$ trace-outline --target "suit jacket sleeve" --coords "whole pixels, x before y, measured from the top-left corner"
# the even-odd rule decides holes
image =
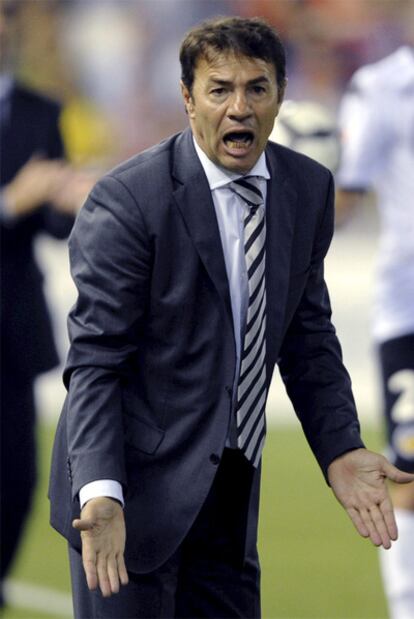
[[[113,479],[126,484],[123,448],[122,403],[122,380],[130,371],[132,361],[137,355],[138,342],[147,305],[150,269],[150,251],[145,226],[135,200],[120,181],[112,177],[105,177],[94,189],[79,215],[69,242],[72,275],[78,290],[78,299],[69,317],[69,329],[71,345],[64,377],[65,384],[69,388],[68,401],[68,447],[73,480],[73,497],[88,482],[98,479]]]
[[[360,429],[351,388],[351,381],[342,361],[341,348],[331,320],[331,309],[328,291],[324,277],[324,260],[333,235],[334,206],[334,194],[333,181],[331,177],[326,203],[317,230],[307,282],[299,304],[286,332],[280,352],[279,365],[282,378],[308,441],[326,477],[329,464],[337,457],[349,450],[364,446],[360,437]]]

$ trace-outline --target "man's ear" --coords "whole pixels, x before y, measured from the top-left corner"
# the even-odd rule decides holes
[[[279,106],[281,105],[284,99],[286,89],[288,81],[286,77],[283,83],[279,88],[278,86],[278,102]]]
[[[287,78],[282,85],[283,86],[278,87],[278,94],[277,109],[275,117],[275,120],[279,114],[284,98],[287,82]]]
[[[181,91],[184,102],[186,112],[190,118],[194,118],[194,105],[192,96],[187,86],[181,81],[180,82]]]

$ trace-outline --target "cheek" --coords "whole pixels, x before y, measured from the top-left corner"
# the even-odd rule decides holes
[[[271,132],[273,128],[275,120],[277,115],[274,110],[272,110],[263,115],[261,125],[261,132],[264,136],[264,134],[270,135]]]
[[[203,130],[206,136],[212,141],[218,141],[220,133],[219,130],[220,124],[214,116],[210,115],[206,115],[203,119],[202,123],[203,125]]]

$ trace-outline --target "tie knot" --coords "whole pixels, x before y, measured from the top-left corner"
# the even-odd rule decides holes
[[[229,188],[243,199],[250,207],[256,211],[259,206],[263,204],[264,201],[262,192],[260,188],[260,177],[256,176],[245,176],[233,181],[229,184]]]

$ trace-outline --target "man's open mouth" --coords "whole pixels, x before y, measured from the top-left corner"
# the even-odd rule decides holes
[[[253,132],[247,131],[243,132],[237,131],[239,132],[229,132],[224,136],[223,140],[226,146],[231,149],[237,149],[244,150],[250,146],[253,141],[254,137]]]

